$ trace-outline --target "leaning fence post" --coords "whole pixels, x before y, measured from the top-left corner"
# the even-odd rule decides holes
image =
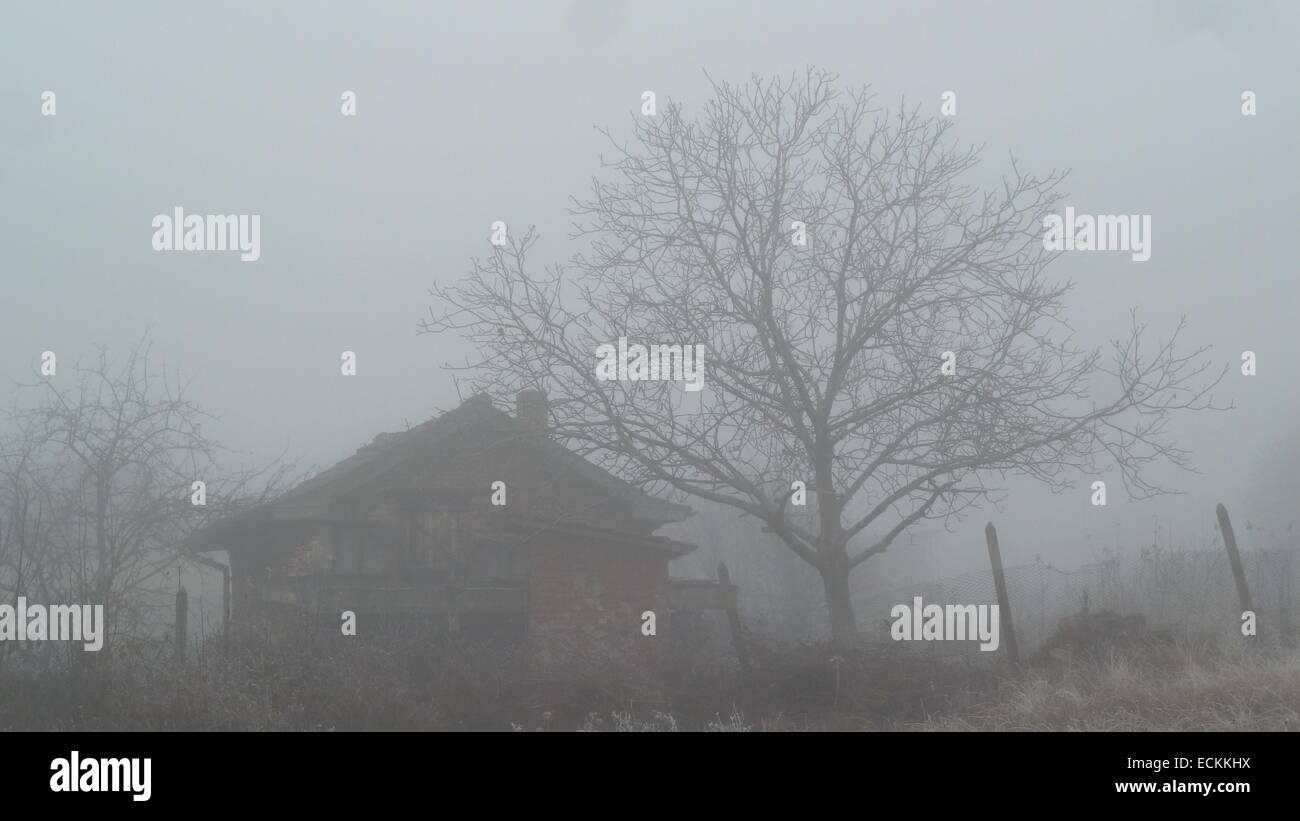
[[[231,578],[229,566],[225,566],[223,570],[222,583],[222,617],[221,621],[222,629],[222,639],[223,643],[229,645],[231,640],[230,633],[231,603]]]
[[[1244,611],[1255,612],[1245,576],[1244,570],[1234,532],[1225,506],[1221,503],[1216,506],[1216,513],[1229,559],[1236,586],[1240,604]]]
[[[186,657],[186,645],[188,614],[188,596],[185,588],[180,586],[176,595],[175,609],[174,661],[183,662]]]
[[[744,670],[748,670],[749,662],[747,650],[745,646],[737,606],[734,602],[726,609],[730,632],[740,668]],[[729,572],[724,563],[718,563],[718,579],[721,586],[730,587],[731,583]]]
[[[1019,665],[1020,660],[1014,630],[1011,612],[997,534],[993,523],[989,522],[985,527],[986,538],[1000,614],[999,623],[1005,635],[1005,642],[1010,660],[1013,665]]]

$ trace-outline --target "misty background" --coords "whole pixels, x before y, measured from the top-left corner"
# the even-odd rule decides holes
[[[1072,170],[1062,188],[1077,213],[1152,214],[1152,257],[1142,264],[1119,252],[1067,253],[1048,270],[1077,284],[1067,301],[1079,345],[1102,345],[1127,329],[1131,306],[1161,339],[1187,314],[1186,345],[1213,345],[1212,359],[1232,369],[1214,396],[1235,410],[1176,416],[1171,432],[1202,474],[1153,471],[1152,478],[1185,494],[1131,504],[1116,475],[1080,476],[1076,490],[1057,496],[1030,482],[1014,482],[1004,504],[953,523],[926,548],[944,573],[986,566],[982,526],[995,519],[1009,565],[1040,557],[1065,569],[1090,561],[1101,545],[1150,543],[1156,522],[1175,544],[1210,532],[1215,502],[1224,502],[1237,520],[1281,531],[1294,520],[1300,447],[1295,234],[1300,211],[1295,141],[1300,129],[1296,5],[1150,2],[1060,7],[941,3],[575,3],[425,4],[222,3],[204,11],[165,4],[20,4],[0,10],[0,269],[0,384],[32,379],[42,351],[56,351],[62,372],[100,343],[121,354],[148,330],[158,357],[191,379],[192,398],[220,418],[206,430],[259,462],[287,451],[311,472],[331,465],[383,431],[401,430],[461,401],[443,364],[468,353],[450,336],[416,336],[432,284],[463,277],[471,256],[487,254],[491,222],[505,220],[514,236],[535,225],[542,237],[533,261],[563,261],[573,250],[565,206],[599,168],[600,124],[625,132],[645,90],[685,102],[690,115],[710,95],[707,77],[735,81],[816,66],[839,73],[841,88],[871,83],[881,107],[918,104],[937,117],[942,92],[957,93],[956,138],[985,147],[980,183],[996,183],[1012,151],[1025,171]],[[189,213],[261,214],[261,259],[247,264],[235,253],[153,252],[151,218],[177,206]],[[1088,504],[1094,478],[1108,480],[1108,506]],[[339,375],[343,350],[357,352],[357,377]],[[1258,354],[1258,376],[1239,374],[1243,350]],[[1241,116],[1241,92],[1257,94],[1258,117]],[[57,93],[57,117],[39,115],[44,90]],[[339,115],[344,90],[357,94],[357,117]],[[1238,527],[1244,549],[1259,532]]]

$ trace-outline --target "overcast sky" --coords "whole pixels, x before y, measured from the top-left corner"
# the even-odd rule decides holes
[[[1086,482],[1066,497],[1019,487],[1002,509],[977,516],[948,541],[954,564],[983,562],[982,521],[998,520],[1008,563],[1042,554],[1068,566],[1089,560],[1082,536],[1149,535],[1155,516],[1188,536],[1210,526],[1215,502],[1225,501],[1238,517],[1262,516],[1261,486],[1273,456],[1300,437],[1297,261],[1300,4],[1135,2],[1070,4],[617,2],[584,0],[574,3],[207,3],[8,3],[0,12],[0,272],[0,377],[26,378],[47,348],[69,363],[101,342],[121,351],[148,329],[164,358],[193,380],[193,396],[222,420],[211,429],[228,445],[268,458],[287,446],[308,465],[326,467],[383,431],[400,429],[458,401],[451,380],[437,365],[464,354],[455,339],[415,335],[431,283],[463,276],[470,256],[484,254],[491,221],[539,228],[545,258],[568,256],[566,202],[598,167],[596,125],[624,126],[644,90],[698,104],[708,90],[704,72],[729,81],[816,65],[837,72],[846,87],[870,82],[883,105],[905,100],[938,109],[942,91],[957,92],[956,136],[985,147],[988,173],[1003,171],[1009,150],[1029,170],[1071,169],[1065,202],[1081,212],[1153,215],[1153,257],[1136,264],[1125,254],[1066,254],[1052,270],[1078,282],[1070,304],[1080,340],[1095,345],[1122,331],[1134,305],[1159,333],[1187,314],[1187,342],[1212,345],[1215,361],[1233,366],[1221,395],[1236,411],[1179,420],[1176,432],[1204,474],[1174,478],[1186,496],[1129,504],[1115,480],[1107,509],[1090,507]],[[235,254],[170,254],[153,252],[151,219],[181,204],[190,213],[261,214],[262,258],[246,264]],[[1239,356],[1247,348],[1259,354],[1258,376],[1238,375]],[[342,350],[358,353],[356,378],[338,373]],[[357,93],[357,117],[339,114],[343,90]],[[41,93],[57,93],[57,116],[41,117]],[[1241,93],[1257,94],[1258,116],[1241,116]],[[1290,500],[1300,485],[1289,465]]]

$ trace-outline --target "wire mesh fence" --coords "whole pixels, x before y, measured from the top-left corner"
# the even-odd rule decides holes
[[[1222,550],[1166,551],[1148,549],[1135,556],[1111,556],[1073,571],[1062,571],[1040,561],[1004,568],[1015,632],[1022,652],[1033,653],[1054,635],[1062,618],[1086,611],[1111,611],[1123,615],[1141,613],[1150,629],[1167,631],[1175,638],[1209,639],[1239,635],[1242,613],[1227,556]],[[918,595],[925,604],[997,604],[992,571],[981,571],[900,586],[858,598],[855,603],[860,622],[867,627],[866,635],[887,639],[888,631],[869,628],[887,625],[894,605],[911,604]],[[1294,549],[1244,551],[1242,557],[1261,632],[1288,633],[1297,630],[1294,596],[1300,563],[1296,562]],[[937,641],[944,649],[971,650],[973,645]]]
[[[1181,545],[1163,529],[1144,547],[1096,549],[1097,560],[1069,571],[1040,560],[1003,567],[1014,628],[1022,655],[1032,654],[1056,635],[1062,619],[1085,611],[1143,615],[1147,629],[1168,632],[1177,640],[1240,637],[1241,608],[1223,538],[1216,528],[1183,535]],[[714,517],[712,525],[684,535],[706,547],[687,559],[695,565],[683,568],[684,576],[711,576],[718,561],[725,561],[740,592],[740,614],[746,632],[788,642],[829,637],[829,625],[823,584],[817,572],[773,538],[736,527],[734,517]],[[927,560],[871,568],[857,577],[853,608],[864,639],[890,642],[891,611],[898,604],[912,605],[917,595],[927,604],[997,604],[992,572],[988,569],[945,576],[936,574]],[[1247,521],[1238,536],[1243,542],[1241,554],[1262,637],[1300,633],[1300,616],[1294,599],[1300,572],[1291,530],[1266,530]],[[977,642],[927,642],[937,652],[977,652]]]

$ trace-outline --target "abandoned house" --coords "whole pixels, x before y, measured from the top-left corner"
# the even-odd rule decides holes
[[[710,581],[669,581],[669,560],[694,550],[694,546],[654,534],[659,527],[686,519],[691,509],[650,496],[568,450],[548,436],[548,410],[544,393],[528,390],[519,393],[513,418],[482,395],[404,432],[379,435],[353,455],[269,503],[215,523],[194,534],[189,546],[194,553],[229,552],[229,610],[235,623],[308,615],[339,626],[342,611],[354,611],[359,628],[411,620],[435,629],[526,637],[531,651],[549,654],[557,645],[603,655],[641,652],[672,639],[673,625],[685,626],[688,613],[735,608],[735,588]],[[642,635],[644,612],[655,612],[656,638]]]

